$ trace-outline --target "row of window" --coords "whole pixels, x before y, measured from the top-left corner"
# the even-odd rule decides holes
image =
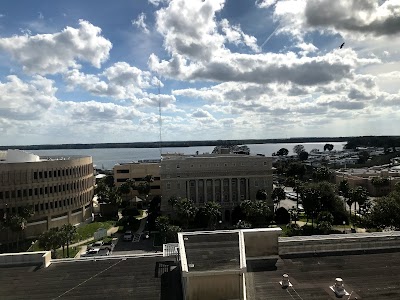
[[[41,196],[46,195],[51,195],[55,193],[68,192],[74,192],[79,191],[90,188],[93,184],[93,180],[89,179],[83,179],[74,182],[42,187],[22,189],[17,190],[5,191],[0,191],[0,199],[11,199],[25,197]]]
[[[92,193],[88,192],[79,196],[61,200],[57,200],[49,202],[35,204],[33,207],[35,213],[42,213],[52,209],[64,208],[68,208],[71,206],[83,205],[88,202],[91,201],[92,197]],[[21,210],[21,207],[10,207],[12,208],[7,208],[7,212],[10,213],[16,213]]]
[[[68,176],[79,177],[88,175],[93,173],[92,166],[91,164],[90,164],[82,166],[65,168],[65,169],[52,170],[34,171],[33,173],[33,177],[35,180],[40,179],[54,178]]]
[[[145,181],[144,178],[140,177],[136,178],[117,178],[116,181],[119,182],[125,182],[130,179],[130,180],[134,180],[136,182],[141,181]],[[159,181],[160,179],[160,177],[153,177],[154,181]]]
[[[235,167],[238,165],[235,163],[210,163],[206,164],[200,164],[196,165],[200,168],[203,167],[225,167],[231,166]],[[241,162],[240,165],[241,166],[255,166],[259,165],[259,162],[256,162],[252,163],[254,164]],[[176,168],[179,169],[181,168],[181,164],[176,164]],[[262,165],[267,166],[267,162],[265,160]],[[190,167],[191,168],[195,167],[195,164],[191,164]],[[169,165],[167,163],[166,168],[167,169],[169,169]]]

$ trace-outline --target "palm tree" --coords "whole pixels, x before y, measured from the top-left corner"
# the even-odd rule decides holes
[[[62,239],[59,228],[55,227],[45,232],[40,235],[38,240],[39,242],[39,246],[46,250],[52,250],[53,255],[51,256],[56,259],[56,251],[61,245],[62,247]]]
[[[77,234],[77,230],[76,227],[71,224],[66,224],[61,227],[61,231],[63,236],[64,237],[67,248],[67,257],[69,257],[69,243],[74,239]],[[63,244],[63,257],[64,255],[64,242]]]
[[[175,209],[178,215],[178,217],[182,219],[185,225],[185,229],[189,227],[189,222],[193,220],[194,220],[195,217],[198,210],[198,208],[194,205],[193,201],[186,198],[181,198],[183,199],[179,199],[175,206]]]
[[[287,197],[286,196],[284,189],[281,187],[277,187],[272,191],[272,195],[271,196],[274,202],[275,207],[275,211],[278,206],[281,200],[283,200]]]
[[[365,203],[368,199],[368,193],[363,187],[359,186],[356,188],[351,190],[350,192],[350,196],[352,203],[355,203],[354,222],[354,226],[356,222],[356,216],[357,208],[356,206],[358,202],[359,207],[365,204]]]
[[[208,227],[211,229],[215,229],[216,222],[221,215],[221,206],[219,203],[212,201],[208,202],[207,202],[204,207],[204,214],[207,216],[208,220]]]

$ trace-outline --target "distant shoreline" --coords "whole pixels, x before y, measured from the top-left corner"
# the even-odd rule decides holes
[[[346,142],[352,137],[305,137],[303,138],[273,139],[255,139],[221,140],[190,141],[176,141],[154,142],[143,142],[121,143],[99,143],[77,144],[55,144],[33,145],[22,145],[0,146],[0,150],[14,149],[27,150],[43,150],[66,149],[94,149],[117,148],[159,148],[160,146],[164,148],[179,147],[207,146],[228,145],[262,144],[302,143],[329,142]]]

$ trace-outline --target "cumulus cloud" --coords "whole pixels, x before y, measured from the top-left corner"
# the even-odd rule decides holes
[[[207,111],[202,109],[198,109],[194,111],[191,115],[191,117],[198,118],[213,118],[213,116]]]
[[[342,0],[338,1],[322,0],[309,0],[306,5],[304,14],[306,19],[307,25],[314,27],[330,27],[336,30],[341,31],[357,32],[363,34],[371,34],[376,36],[387,35],[392,35],[400,33],[400,2],[396,0],[391,0],[385,1],[380,5],[378,1],[374,0]]]
[[[261,8],[268,8],[274,5],[275,5],[278,0],[256,0],[255,4],[257,4],[255,5]]]
[[[10,53],[13,59],[22,65],[24,70],[28,73],[32,74],[36,73],[42,75],[66,72],[70,68],[80,68],[79,61],[88,62],[95,67],[100,68],[101,64],[108,59],[112,46],[111,42],[101,35],[101,29],[84,20],[79,20],[79,28],[66,27],[63,31],[52,34],[24,35],[5,38],[0,38],[0,50]]]
[[[53,81],[40,76],[34,76],[30,81],[25,82],[15,75],[9,75],[6,82],[0,82],[0,119],[4,118],[14,120],[34,120],[39,119],[56,103],[57,99],[55,96],[57,89],[54,85]]]
[[[234,44],[238,46],[238,45],[243,44],[247,46],[255,52],[260,52],[261,50],[259,46],[257,44],[257,39],[253,36],[248,35],[244,33],[241,29],[239,25],[233,25],[235,26],[230,25],[228,20],[227,19],[223,19],[220,23],[220,25],[225,36],[227,41]]]
[[[145,22],[146,18],[146,14],[142,12],[142,13],[138,15],[138,17],[134,20],[131,21],[133,25],[140,29],[141,30],[145,33],[147,34],[149,33],[149,29],[148,29],[146,24]]]

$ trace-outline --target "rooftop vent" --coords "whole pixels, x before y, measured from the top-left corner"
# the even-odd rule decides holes
[[[335,279],[335,283],[332,287],[331,285],[330,288],[336,295],[338,297],[348,296],[349,294],[344,288],[343,282],[342,278],[337,278]]]
[[[279,283],[281,284],[282,288],[285,288],[292,287],[292,284],[290,283],[289,276],[288,274],[283,274],[282,279]]]

